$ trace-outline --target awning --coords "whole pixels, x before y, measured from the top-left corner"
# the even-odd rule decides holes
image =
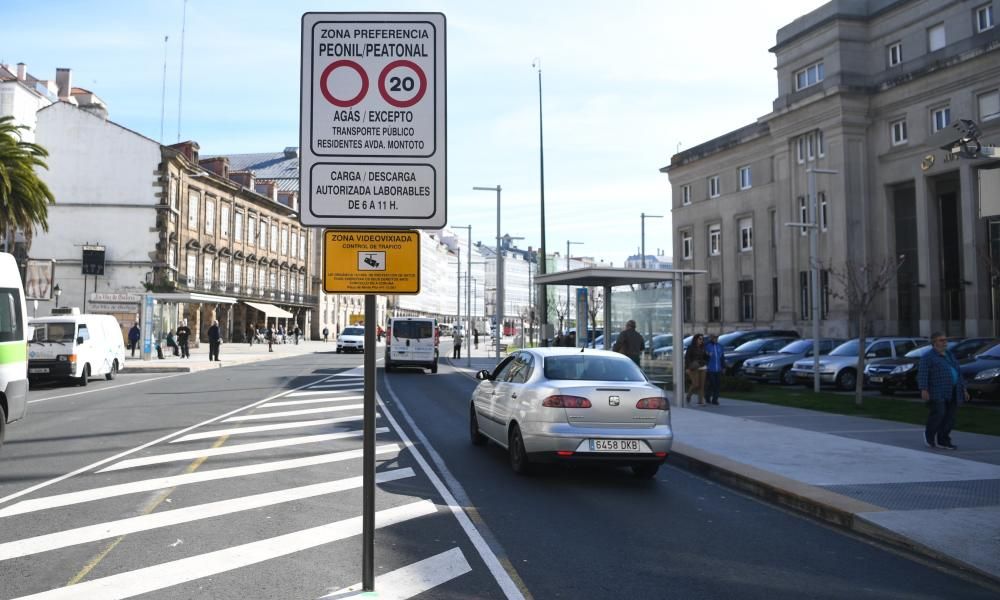
[[[244,304],[264,313],[267,317],[282,318],[294,318],[292,313],[271,304],[243,301]]]
[[[154,300],[166,302],[193,303],[228,304],[234,304],[238,301],[233,298],[222,296],[193,292],[176,292],[172,293],[153,293]]]

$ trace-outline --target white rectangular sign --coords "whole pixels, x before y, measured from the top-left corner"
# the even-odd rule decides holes
[[[434,229],[446,226],[446,20],[442,13],[305,13],[302,19],[302,72],[300,136],[300,218],[303,225],[333,227],[419,228]]]

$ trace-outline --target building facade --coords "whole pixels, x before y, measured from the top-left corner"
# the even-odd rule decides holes
[[[1000,163],[992,158],[962,159],[932,143],[959,118],[978,122],[984,141],[1000,142],[1000,30],[995,26],[996,1],[870,0],[866,2],[835,0],[779,29],[773,51],[777,60],[778,95],[769,113],[747,126],[673,156],[666,168],[672,191],[674,262],[678,268],[707,270],[707,274],[688,283],[683,290],[685,331],[714,331],[755,327],[795,328],[804,333],[812,331],[809,228],[792,224],[814,223],[818,229],[819,301],[822,336],[855,336],[855,322],[835,275],[849,268],[872,267],[902,256],[897,276],[864,317],[875,334],[927,335],[938,329],[953,335],[995,335],[997,302],[981,255],[997,248],[997,217],[980,216],[979,173]],[[816,216],[810,219],[809,170],[814,170]]]

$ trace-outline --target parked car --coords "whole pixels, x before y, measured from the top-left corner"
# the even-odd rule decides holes
[[[918,391],[917,380],[917,374],[919,362],[924,353],[933,349],[929,344],[912,350],[901,357],[883,359],[874,361],[865,367],[865,378],[866,384],[878,388],[883,395],[892,395],[898,391]],[[971,355],[984,346],[996,341],[994,338],[951,338],[948,342],[948,350],[960,361]]]
[[[336,353],[347,352],[364,352],[364,328],[356,326],[345,327],[337,338]]]
[[[124,339],[120,325],[114,316],[101,314],[81,314],[78,308],[54,309],[52,316],[35,318],[28,321],[35,330],[28,346],[28,380],[44,380],[59,379],[71,381],[81,386],[86,386],[91,376],[104,375],[107,380],[113,380],[119,371],[125,367]]]
[[[668,358],[672,356],[673,346],[672,337],[670,343],[658,348],[654,349],[652,353],[654,359]],[[682,338],[682,349],[686,352],[692,341],[694,336],[690,335]]]
[[[534,348],[515,352],[497,365],[492,371],[482,370],[475,376],[480,382],[472,394],[469,409],[469,430],[472,443],[481,446],[489,439],[507,449],[511,468],[519,474],[527,472],[535,462],[588,461],[630,466],[636,478],[652,478],[665,460],[673,439],[668,401],[663,391],[649,382],[641,370],[628,357],[602,349],[581,351],[568,348]]]
[[[1000,400],[1000,342],[997,342],[968,358],[960,365],[960,369],[971,398]]]
[[[780,330],[759,329],[753,330],[736,331],[724,334],[718,336],[718,342],[727,353],[734,350],[739,346],[747,342],[762,338],[783,337],[797,339],[800,337],[797,331],[791,330]]]
[[[753,358],[748,358],[744,363],[739,375],[755,381],[769,382],[773,381],[786,385],[793,385],[796,381],[791,369],[794,362],[800,359],[813,356],[813,339],[801,339],[790,342],[775,353]],[[825,355],[844,341],[839,339],[825,338],[820,340],[820,356]]]
[[[900,356],[917,347],[928,344],[928,340],[924,338],[898,337],[867,338],[862,345],[858,339],[850,340],[840,345],[819,361],[820,379],[822,384],[832,384],[842,390],[854,389],[857,379],[857,361],[859,349],[863,347],[865,360]],[[803,359],[793,363],[792,372],[799,383],[811,386],[813,381],[813,359]]]
[[[724,374],[729,375],[735,375],[741,370],[746,360],[750,358],[765,354],[775,353],[792,341],[796,339],[791,337],[777,337],[773,338],[761,338],[749,341],[739,346],[731,352],[726,351],[725,358]]]
[[[594,340],[593,347],[597,349],[604,349],[604,340],[605,336],[601,334]],[[612,332],[610,335],[610,344],[609,348],[613,346],[615,342],[616,342],[620,332]]]
[[[386,343],[384,359],[384,368],[388,373],[399,367],[419,367],[428,369],[433,373],[438,373],[439,343],[440,334],[435,319],[423,317],[393,317],[389,321],[386,337]]]

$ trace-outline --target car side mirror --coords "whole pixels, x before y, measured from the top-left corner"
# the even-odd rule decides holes
[[[76,344],[80,345],[84,343],[84,338],[81,336],[80,336],[76,338]]]
[[[477,380],[483,381],[487,381],[492,380],[491,373],[487,370],[484,369],[477,372],[475,376]]]

